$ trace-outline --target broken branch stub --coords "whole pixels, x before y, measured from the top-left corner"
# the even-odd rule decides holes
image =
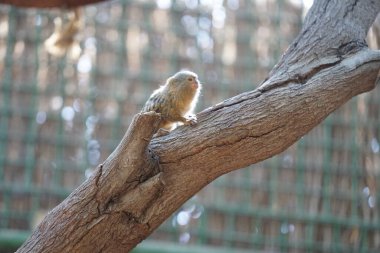
[[[160,119],[160,115],[152,112],[136,115],[122,140],[115,150],[104,163],[98,166],[96,172],[47,215],[28,239],[17,252],[100,252],[104,249],[109,249],[111,253],[114,244],[118,245],[117,250],[126,251],[143,239],[149,230],[149,213],[150,207],[159,195],[164,185],[158,164],[158,160],[148,148],[150,140],[157,129]],[[127,234],[129,243],[123,242]]]

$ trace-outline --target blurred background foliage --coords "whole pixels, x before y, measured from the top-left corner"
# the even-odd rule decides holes
[[[84,20],[72,47],[58,56],[50,55],[43,43],[54,33],[54,22],[59,16],[65,24],[70,17],[68,10],[21,9],[0,4],[0,252],[19,245],[50,209],[54,207],[91,174],[94,168],[108,156],[116,146],[127,128],[133,115],[139,111],[152,91],[169,76],[185,67],[197,72],[204,86],[197,111],[202,110],[225,99],[258,86],[263,80],[301,29],[302,20],[312,1],[292,0],[166,0],[146,1],[126,0],[106,2],[85,7],[81,10]],[[331,115],[320,125],[283,153],[263,162],[221,177],[191,199],[134,251],[141,252],[376,252],[380,249],[379,192],[380,166],[380,91],[377,87],[373,92],[358,96]],[[368,40],[372,48],[379,41],[371,29]]]

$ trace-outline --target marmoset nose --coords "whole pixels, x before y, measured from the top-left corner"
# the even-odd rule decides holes
[[[193,83],[192,81],[192,86],[195,90],[196,89],[199,87],[199,83],[196,79]]]

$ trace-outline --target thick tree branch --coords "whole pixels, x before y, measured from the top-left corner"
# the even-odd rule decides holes
[[[118,147],[98,169],[95,175],[85,182],[47,216],[18,252],[123,252],[131,249],[144,239],[187,200],[206,185],[221,175],[268,158],[284,150],[317,125],[332,112],[354,96],[372,90],[378,81],[380,66],[380,52],[368,49],[364,39],[366,32],[380,10],[380,1],[362,0],[333,1],[322,0],[316,1],[305,21],[305,27],[270,74],[269,78],[256,90],[238,95],[203,111],[198,116],[199,123],[193,127],[180,127],[168,135],[150,140],[160,119],[155,113],[138,114]]]

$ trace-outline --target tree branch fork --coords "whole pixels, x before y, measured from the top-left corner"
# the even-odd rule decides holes
[[[121,248],[128,250],[146,237],[176,209],[190,197],[214,179],[230,171],[258,162],[284,150],[316,125],[341,104],[357,94],[371,90],[379,82],[380,52],[365,49],[331,66],[313,74],[306,83],[283,82],[280,86],[269,79],[256,90],[242,94],[209,108],[198,114],[199,124],[193,127],[183,126],[176,129],[167,136],[152,139],[160,121],[160,115],[153,112],[136,115],[121,142],[112,154],[98,167],[96,172],[46,217],[26,244],[51,237],[56,237],[62,225],[75,234],[77,229],[81,230],[80,240],[71,244],[62,244],[62,249],[56,248],[50,252],[66,252],[85,247],[98,252],[97,248],[91,248],[92,238],[97,238],[100,232],[105,237],[108,233],[120,235]],[[102,250],[111,248],[108,240],[102,244]],[[130,242],[123,244],[123,236],[130,234]],[[321,99],[328,97],[328,105]],[[143,231],[135,235],[133,231]],[[211,157],[212,161],[207,164]]]
[[[31,236],[17,252],[122,252],[129,251],[150,234],[186,201],[213,180],[226,173],[261,161],[280,153],[316,126],[331,113],[354,96],[372,90],[379,83],[380,51],[369,49],[361,43],[348,43],[363,40],[357,33],[338,40],[332,36],[318,41],[325,47],[308,43],[310,34],[316,34],[310,29],[305,29],[288,50],[266,80],[255,90],[243,93],[204,110],[197,115],[198,124],[194,126],[180,126],[164,137],[152,138],[158,127],[160,120],[160,115],[153,112],[136,114],[125,135],[113,153],[97,168],[96,172],[59,205],[48,214]],[[370,18],[374,18],[380,9],[380,3],[361,0],[360,4],[372,4],[374,8]],[[315,14],[318,9],[324,9],[331,2],[322,0],[315,3],[311,12]],[[311,54],[302,54],[308,45],[315,50]],[[306,18],[305,24],[311,24],[311,16]],[[334,50],[334,48],[344,48],[348,50]],[[335,4],[350,4],[337,1]],[[369,29],[363,25],[363,29]]]

